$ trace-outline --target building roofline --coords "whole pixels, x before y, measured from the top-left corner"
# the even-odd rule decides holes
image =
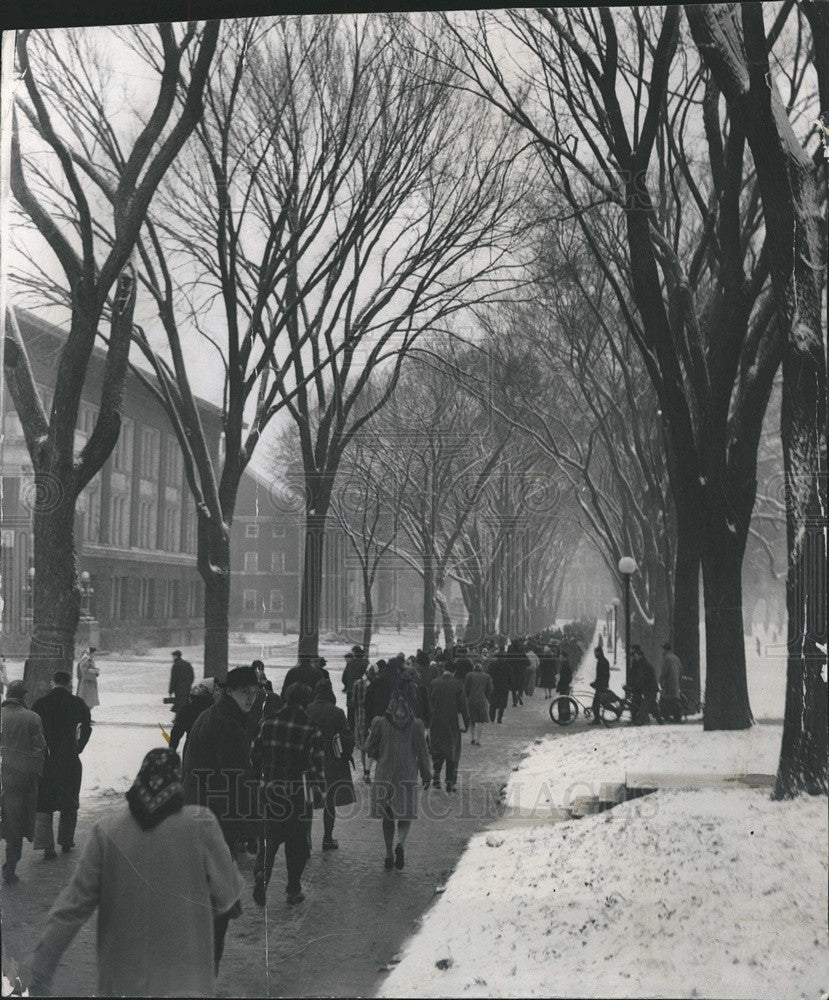
[[[25,323],[59,342],[64,342],[67,332],[61,327],[44,319],[28,309],[17,306],[10,305],[8,309],[13,309],[21,325]],[[223,408],[194,394],[194,399],[200,409],[220,416],[223,415]],[[107,351],[96,343],[93,347],[93,355],[102,361],[106,361]],[[150,382],[157,386],[159,385],[157,377],[150,371],[141,370]]]

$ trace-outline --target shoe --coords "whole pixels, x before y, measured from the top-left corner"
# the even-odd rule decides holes
[[[368,770],[364,770],[364,780],[366,783],[370,783],[371,779],[370,771]]]
[[[451,794],[455,792],[455,786],[449,783],[447,783],[446,788],[447,793]]]
[[[44,860],[51,860],[56,858],[58,853],[52,848],[44,850]]]
[[[338,841],[332,838],[328,839],[323,839],[322,846],[322,851],[334,850],[338,849]]]
[[[304,893],[300,890],[287,894],[286,900],[288,905],[296,905],[302,902],[305,898]]]
[[[254,901],[258,906],[263,907],[266,905],[266,888],[263,876],[258,876],[255,881],[255,885],[253,891],[253,897]]]
[[[441,782],[438,780],[434,780],[432,783],[432,787],[439,790],[441,789]]]
[[[18,884],[20,880],[16,873],[4,869],[2,875],[3,882],[8,886],[12,886]]]
[[[395,863],[395,858],[391,855],[387,855],[384,860],[384,867],[388,870],[394,867]]]
[[[498,718],[497,721],[498,724],[502,724],[503,723],[503,719],[502,718]]]
[[[596,718],[592,720],[591,720],[589,724],[592,725],[601,725],[601,720],[597,718]]]
[[[70,852],[73,848],[75,846],[74,843],[73,843],[66,845],[62,845],[61,850],[62,848],[62,853],[66,854]]]
[[[394,867],[398,869],[403,869],[404,865],[404,852],[403,845],[398,843],[395,849]]]
[[[247,841],[246,846],[246,854],[254,856],[258,853],[258,842],[255,838]]]

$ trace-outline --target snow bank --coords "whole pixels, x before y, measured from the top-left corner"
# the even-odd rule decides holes
[[[797,998],[817,998],[829,985],[825,843],[827,836],[826,799],[771,803],[767,792],[746,790],[665,791],[580,821],[477,835],[472,841],[442,895],[381,990],[379,996],[493,996]]]

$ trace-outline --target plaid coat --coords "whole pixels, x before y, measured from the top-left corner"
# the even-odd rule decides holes
[[[310,721],[306,711],[298,705],[286,705],[272,718],[263,718],[252,747],[252,761],[254,772],[260,778],[263,791],[268,786],[275,786],[290,798],[303,787],[303,777],[310,790],[316,788],[323,792],[325,786],[324,771],[324,748],[322,735]]]
[[[366,716],[367,696],[367,690],[370,683],[369,679],[364,674],[353,685],[352,691],[354,718],[353,723],[353,728],[356,746],[363,751],[367,737],[369,721]]]

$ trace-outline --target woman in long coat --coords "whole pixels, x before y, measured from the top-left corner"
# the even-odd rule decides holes
[[[545,645],[542,652],[539,656],[538,679],[539,686],[545,690],[545,700],[551,697],[553,688],[555,683],[555,663],[551,649],[549,645]]]
[[[495,654],[489,664],[488,670],[493,682],[493,689],[489,699],[489,716],[490,722],[495,722],[497,713],[497,722],[502,724],[504,711],[508,704],[511,683],[509,662],[503,650]]]
[[[89,647],[82,656],[77,665],[77,671],[78,683],[76,695],[82,699],[90,709],[99,705],[98,681],[99,671],[91,655],[95,652],[95,647]]]
[[[493,691],[493,684],[492,677],[483,671],[480,662],[475,662],[472,671],[467,674],[465,680],[465,689],[469,710],[471,737],[471,745],[480,746],[480,727],[488,721],[489,713],[488,701]]]
[[[446,789],[449,793],[455,789],[457,782],[457,772],[461,751],[461,731],[457,716],[462,715],[465,731],[469,725],[469,711],[463,684],[450,672],[448,662],[444,673],[432,683],[430,694],[431,711],[430,740],[435,788],[440,787],[440,772],[445,760],[446,766]]]
[[[149,996],[208,997],[215,996],[215,976],[228,920],[240,912],[239,901],[244,885],[212,812],[201,807],[184,805],[179,754],[164,747],[148,752],[122,809],[100,820],[91,830],[73,877],[51,908],[32,959],[32,996],[50,996],[50,981],[63,952],[94,910],[98,909],[97,941],[98,997]]]
[[[423,722],[415,717],[412,705],[415,696],[404,688],[394,694],[384,715],[373,718],[365,752],[377,761],[370,797],[370,812],[373,817],[381,819],[386,850],[385,867],[402,869],[404,865],[404,845],[412,822],[418,816],[418,771],[426,789],[432,778],[429,753]],[[392,852],[396,823],[399,842]]]
[[[367,669],[365,674],[355,681],[353,689],[354,719],[354,734],[355,744],[360,750],[364,778],[365,782],[370,782],[370,760],[366,754],[365,748],[370,721],[367,717],[367,695],[368,687],[377,678],[377,668],[373,663]]]
[[[338,842],[333,837],[337,806],[350,805],[356,801],[351,772],[352,757],[354,746],[354,737],[344,712],[336,704],[336,699],[330,681],[319,681],[314,690],[314,699],[306,709],[310,722],[322,733],[324,750],[324,772],[326,785],[323,806],[323,820],[324,832],[322,850],[338,849]]]

